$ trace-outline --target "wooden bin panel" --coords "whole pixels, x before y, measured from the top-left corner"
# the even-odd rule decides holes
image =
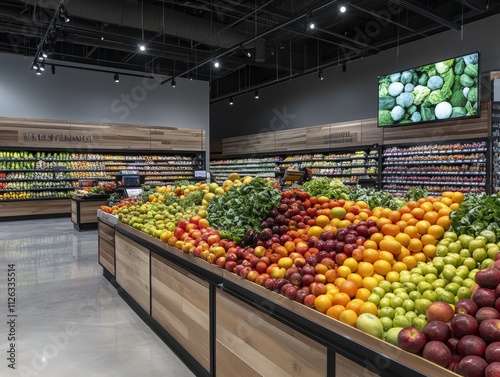
[[[78,204],[76,201],[72,200],[71,201],[71,221],[75,224],[79,223],[78,222]]]
[[[0,201],[0,218],[5,217],[27,216],[38,215],[63,214],[70,214],[71,212],[70,199],[56,199],[52,200],[39,200],[33,201],[29,200],[21,201]]]
[[[187,271],[175,266],[161,257],[153,253],[151,260],[152,265],[151,272],[152,296],[152,317],[157,321],[209,372],[210,370],[210,339],[209,316],[209,288],[208,283],[197,278]]]
[[[93,201],[80,201],[78,205],[80,206],[80,213],[79,224],[97,223],[97,211],[101,205],[108,205],[108,200],[97,201],[91,200]]]
[[[370,377],[378,377],[379,375],[374,373],[368,369],[336,353],[335,358],[335,377],[357,376]]]
[[[126,236],[117,233],[115,239],[116,271],[116,282],[150,315],[150,278],[149,274],[150,270],[149,250],[126,237]]]
[[[99,244],[99,260],[100,264],[114,276],[115,276],[114,260],[115,260],[115,252],[114,245],[107,241],[107,239],[100,237]]]
[[[113,227],[108,225],[101,221],[99,221],[98,226],[99,237],[103,238],[111,244],[114,244],[115,231]]]
[[[327,348],[321,345],[240,301],[218,290],[216,296],[216,377],[248,377],[261,376],[266,377],[285,376],[323,377],[327,375]]]

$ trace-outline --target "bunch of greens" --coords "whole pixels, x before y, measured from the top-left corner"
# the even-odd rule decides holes
[[[384,76],[379,79],[379,126],[387,126],[398,124],[402,124],[475,115],[477,114],[478,92],[478,53],[473,54],[420,67],[415,69]]]
[[[350,191],[348,187],[345,186],[341,180],[337,179],[330,180],[329,178],[325,177],[318,179],[314,179],[310,181],[306,182],[302,185],[302,189],[308,192],[312,196],[317,196],[315,197],[324,196],[330,199],[349,199],[349,195]]]
[[[428,195],[428,191],[420,187],[415,187],[409,189],[406,195],[406,199],[409,201],[417,201],[422,198],[426,198]]]
[[[197,190],[199,191],[193,191],[188,194],[181,202],[181,206],[186,209],[187,208],[191,207],[200,206],[202,203],[203,198],[205,194],[205,191],[201,191]]]
[[[389,193],[381,191],[377,191],[371,188],[364,188],[358,185],[352,190],[350,195],[350,199],[354,201],[363,201],[367,203],[370,209],[377,207],[391,208],[393,210],[398,210],[402,206],[406,204],[406,201],[403,199],[394,197]]]
[[[498,239],[500,236],[500,197],[497,195],[489,195],[483,193],[479,194],[468,194],[457,211],[453,211],[450,215],[450,219],[452,219],[452,230],[459,234],[466,234],[475,237],[485,230],[489,230],[494,232]]]
[[[279,206],[281,201],[281,192],[273,188],[261,178],[255,178],[250,183],[239,185],[233,185],[225,195],[216,196],[211,199],[208,209],[208,220],[212,226],[220,231],[221,238],[229,238],[236,242],[241,242],[247,230],[251,229],[256,230],[260,230],[260,224],[269,214],[270,210]]]
[[[173,184],[174,187],[178,187],[187,186],[191,184],[189,181],[184,179],[185,180],[175,180]]]

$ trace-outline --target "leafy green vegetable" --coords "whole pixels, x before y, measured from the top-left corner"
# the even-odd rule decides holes
[[[394,120],[392,119],[391,112],[388,110],[380,110],[378,116],[378,122],[380,126],[385,126],[392,125],[394,124]]]
[[[476,64],[470,64],[466,66],[464,70],[464,74],[468,75],[469,77],[474,78],[478,77],[478,65]]]
[[[467,100],[471,101],[472,102],[476,102],[477,100],[477,87],[471,87],[469,91],[467,96]]]
[[[405,85],[409,83],[411,83],[412,79],[412,72],[408,71],[404,71],[401,75],[400,82]]]
[[[468,194],[457,211],[453,211],[450,215],[452,222],[452,228],[456,233],[469,235],[475,237],[481,234],[485,230],[493,231],[497,239],[500,237],[500,197],[497,195],[489,195],[482,193],[480,194]]]
[[[427,86],[419,85],[415,87],[413,92],[412,93],[414,97],[414,101],[412,102],[416,105],[419,105],[423,103],[426,98],[431,92],[431,91]]]
[[[260,230],[260,223],[268,216],[270,209],[278,207],[281,201],[281,194],[279,190],[274,189],[261,178],[255,178],[251,182],[237,186],[233,185],[225,195],[216,196],[211,199],[208,209],[208,220],[212,226],[224,232],[225,235],[236,242],[240,242],[243,238],[247,230],[251,229],[256,230]]]
[[[454,73],[450,70],[449,70],[441,76],[445,80],[441,89],[432,91],[425,101],[428,104],[432,105],[436,105],[441,102],[448,100],[451,97],[452,93],[451,89],[454,83]]]
[[[455,75],[460,75],[464,73],[464,70],[466,65],[463,58],[458,58],[455,64],[454,71]]]
[[[394,97],[390,96],[381,96],[383,97],[379,97],[379,109],[382,110],[391,110],[396,104],[396,100]]]
[[[452,68],[454,63],[454,59],[450,59],[445,61],[436,63],[435,66],[437,72],[442,75],[442,74],[446,73]]]
[[[433,107],[430,107],[422,105],[421,108],[421,116],[423,121],[426,121],[435,120],[435,116]]]
[[[465,87],[470,87],[474,86],[474,82],[473,78],[472,78],[468,75],[464,73],[460,77],[460,83]]]
[[[386,208],[390,208],[394,210],[398,210],[402,206],[406,204],[406,201],[399,198],[395,198],[389,193],[381,191],[377,191],[371,188],[364,188],[358,185],[350,192],[350,199],[356,201],[363,201],[367,203],[370,209],[372,209],[378,206]]]
[[[201,191],[197,190],[199,191],[193,191],[188,194],[181,202],[182,208],[186,208],[194,206],[200,206],[202,203],[203,198],[205,194],[205,191]]]
[[[467,101],[467,100],[463,94],[462,90],[460,90],[455,92],[454,92],[451,98],[450,103],[451,103],[453,107],[464,107]]]
[[[379,97],[381,97],[388,96],[389,92],[388,89],[390,84],[390,80],[386,77],[379,80]]]
[[[303,184],[302,189],[307,192],[312,196],[325,196],[331,199],[349,199],[350,189],[344,185],[341,180],[337,179],[330,180],[329,178],[325,177],[319,179],[314,179]]]
[[[452,113],[451,117],[463,117],[467,115],[467,110],[464,108],[466,107],[453,107],[452,109]]]
[[[425,72],[424,71],[418,80],[418,84],[422,86],[426,86],[429,78],[428,74]]]
[[[409,189],[406,195],[406,198],[410,201],[417,201],[422,198],[426,198],[428,195],[428,191],[420,187],[414,187]]]
[[[175,180],[173,186],[176,187],[187,186],[191,184],[188,180]]]

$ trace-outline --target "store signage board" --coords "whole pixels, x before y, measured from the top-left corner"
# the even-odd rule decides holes
[[[127,188],[129,189],[125,189],[126,195],[127,193],[127,197],[139,196],[141,195],[143,191],[142,188]]]
[[[69,143],[75,143],[90,144],[96,140],[96,136],[84,133],[76,132],[61,132],[53,131],[45,133],[43,132],[32,132],[18,131],[18,140],[20,144],[28,144],[32,143],[45,142],[58,144]]]
[[[335,145],[341,146],[346,144],[350,144],[358,142],[358,132],[344,131],[340,132],[333,132],[327,137],[325,137],[324,144]]]

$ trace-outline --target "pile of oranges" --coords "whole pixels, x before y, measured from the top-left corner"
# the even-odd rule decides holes
[[[378,315],[377,305],[367,300],[373,288],[378,286],[381,281],[386,280],[392,283],[399,281],[399,273],[404,270],[411,270],[420,262],[433,259],[436,254],[436,244],[452,224],[449,216],[452,211],[457,210],[465,195],[459,192],[444,192],[438,197],[429,197],[409,202],[398,210],[392,210],[388,208],[377,207],[367,211],[368,206],[363,202],[345,202],[346,216],[342,219],[332,218],[330,225],[338,228],[343,227],[348,223],[374,222],[379,231],[375,233],[354,251],[351,257],[347,258],[337,270],[338,276],[334,283],[328,285],[326,293],[317,297],[314,303],[315,309],[347,324],[354,326],[359,315],[363,313]],[[346,221],[352,207],[364,208],[364,211]]]

